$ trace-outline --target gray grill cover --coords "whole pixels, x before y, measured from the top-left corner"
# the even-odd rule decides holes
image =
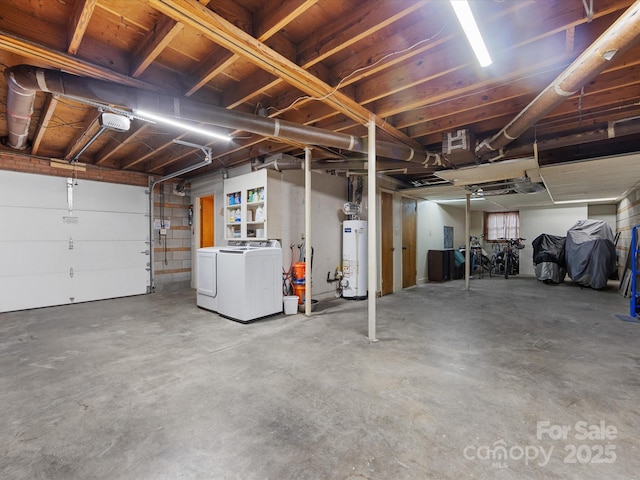
[[[606,222],[597,220],[581,220],[568,230],[565,248],[566,252],[567,272],[570,278],[577,283],[596,289],[600,289],[605,287],[609,278],[616,269],[616,258],[613,233],[610,227]]]

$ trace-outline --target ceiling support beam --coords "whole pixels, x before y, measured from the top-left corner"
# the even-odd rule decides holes
[[[72,55],[76,55],[89,23],[91,17],[97,4],[97,0],[83,0],[77,2],[74,8],[74,12],[70,20],[69,27],[69,35],[67,49],[68,53]]]
[[[48,97],[42,109],[40,121],[33,139],[31,151],[32,155],[38,155],[40,146],[45,133],[50,123],[58,103],[58,97],[54,95]]]
[[[89,75],[94,78],[98,78],[120,84],[159,92],[159,88],[146,82],[118,73],[114,71],[47,47],[16,36],[10,33],[0,29],[0,49],[6,50],[19,56],[32,60],[37,63],[42,63],[53,66],[62,70],[79,75]]]
[[[264,25],[259,25],[258,29],[262,32],[257,35],[257,41],[264,42],[270,38],[296,18],[301,15],[314,5],[316,4],[318,0],[300,0],[296,2],[289,0],[282,7],[277,10],[278,14],[269,18]],[[218,60],[204,69],[204,73],[200,74],[198,80],[185,94],[185,96],[190,96],[200,89],[213,78],[223,73],[224,71],[241,57],[236,54],[222,55],[218,54]]]
[[[139,77],[162,52],[178,34],[182,32],[184,26],[180,23],[166,17],[163,21],[159,22],[154,31],[150,33],[147,39],[141,43],[139,47],[134,54],[131,64],[130,69],[132,77]]]

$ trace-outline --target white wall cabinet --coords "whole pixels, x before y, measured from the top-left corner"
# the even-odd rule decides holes
[[[225,239],[229,240],[274,239],[280,239],[282,234],[281,209],[282,211],[281,176],[279,172],[264,169],[224,180],[224,193]]]

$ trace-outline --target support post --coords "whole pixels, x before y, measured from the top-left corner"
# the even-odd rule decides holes
[[[367,282],[368,288],[368,339],[373,342],[377,342],[376,333],[376,303],[377,281],[377,248],[376,244],[377,220],[376,166],[376,125],[373,115],[368,124],[368,218],[368,278]]]
[[[471,257],[470,246],[470,194],[468,193],[466,194],[465,215],[465,287],[468,291],[470,288],[470,282],[471,268],[470,261]]]
[[[311,148],[306,146],[304,150],[305,154],[305,316],[311,316],[312,300],[312,277],[311,273],[312,263],[311,259],[312,253],[311,214]]]

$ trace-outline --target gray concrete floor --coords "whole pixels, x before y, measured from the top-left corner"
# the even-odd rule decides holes
[[[194,290],[189,290],[4,314],[0,315],[0,479],[351,479],[640,479],[640,324],[621,321],[613,314],[628,314],[628,303],[614,287],[598,292],[570,284],[548,286],[529,278],[472,280],[472,291],[464,291],[463,281],[422,285],[377,300],[379,343],[367,341],[367,303],[337,299],[321,301],[315,316],[280,316],[248,325],[233,322],[196,307]]]

